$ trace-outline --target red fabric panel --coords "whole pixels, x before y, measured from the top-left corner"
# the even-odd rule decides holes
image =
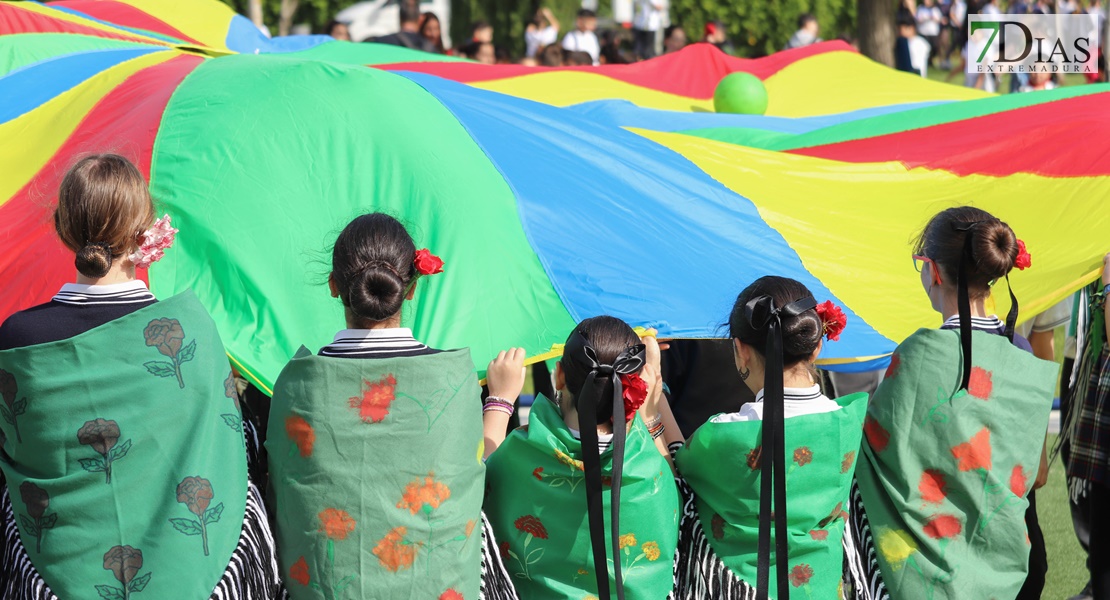
[[[687,97],[705,99],[711,98],[720,79],[729,73],[740,71],[751,73],[764,80],[794,62],[821,53],[837,51],[855,51],[842,41],[832,41],[777,53],[758,59],[745,59],[729,56],[709,44],[694,44],[678,52],[630,65],[604,65],[597,67],[530,67],[518,65],[488,65],[473,63],[421,62],[388,64],[377,67],[388,70],[421,72],[465,83],[488,81],[558,70],[580,71],[600,74],[629,84]]]
[[[151,43],[151,39],[135,37],[121,33],[115,33],[82,25],[21,8],[17,4],[9,3],[0,3],[0,35],[27,33],[72,33],[134,42]]]
[[[153,32],[172,37],[187,43],[203,46],[204,44],[186,35],[165,22],[146,13],[130,5],[110,0],[60,0],[55,2],[48,2],[47,6],[55,6],[74,10],[100,20],[119,25]]]
[[[869,162],[900,161],[909,168],[920,167],[944,170],[960,175],[977,174],[999,176],[1026,173],[1057,177],[1082,177],[1110,175],[1110,119],[1105,118],[1110,102],[1110,91],[1040,104],[966,120],[892,134],[821,146],[792,150],[792,153],[847,162]]]
[[[0,288],[6,291],[0,295],[0,322],[17,311],[48,301],[64,283],[72,282],[75,274],[73,253],[65,248],[55,236],[52,217],[57,190],[67,169],[84,155],[101,152],[117,153],[132,160],[149,181],[152,150],[166,104],[182,80],[205,59],[193,56],[182,56],[137,72],[108,94],[95,106],[49,162],[13,197],[0,207],[0,245],[5,251],[0,254]],[[146,270],[139,270],[140,277],[146,281]]]

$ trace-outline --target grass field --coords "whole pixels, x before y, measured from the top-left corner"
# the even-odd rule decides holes
[[[1085,566],[1086,554],[1080,546],[1073,530],[1066,489],[1063,465],[1058,461],[1051,467],[1048,484],[1037,492],[1038,515],[1045,538],[1049,564],[1049,569],[1045,589],[1042,595],[1042,600],[1063,600],[1079,592],[1088,580],[1088,574]],[[1057,436],[1050,436],[1050,448]]]

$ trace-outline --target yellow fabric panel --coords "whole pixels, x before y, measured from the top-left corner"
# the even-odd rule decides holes
[[[0,207],[14,196],[37,173],[42,169],[73,132],[91,109],[105,96],[131,75],[147,67],[167,61],[179,54],[175,52],[168,51],[147,54],[119,64],[96,75],[29,112],[0,125],[0,140],[30,140],[34,142],[23,144],[0,144],[0,203]]]
[[[754,203],[763,218],[785,238],[808,269],[879,332],[898,342],[920,327],[936,327],[941,319],[931,308],[911,259],[913,242],[932,214],[949,207],[968,204],[981,208],[1008,222],[1028,246],[1034,265],[1025,271],[1013,270],[1010,277],[1021,306],[1021,320],[1031,318],[1098,276],[1104,254],[1110,247],[1110,211],[1105,210],[1105,198],[1110,197],[1110,177],[1053,178],[1021,173],[1002,178],[975,175],[960,177],[948,172],[921,168],[907,170],[901,163],[848,163],[755,149],[683,135],[633,130],[685,156],[711,176]],[[995,285],[993,298],[999,315],[1004,317],[1010,306],[1004,280]]]
[[[198,2],[194,0],[169,1],[165,0],[116,0],[122,3],[130,5],[174,27],[179,31],[212,48],[227,50],[226,40],[230,23],[235,13],[232,9],[222,2]]]
[[[888,68],[857,53],[837,51],[819,54],[797,61],[765,80],[768,96],[767,116],[798,117],[833,114],[880,106],[929,101],[978,99],[992,95],[980,90],[937,82]]]
[[[140,42],[154,44],[161,46],[168,46],[169,44],[163,40],[149,37],[140,34],[122,30],[76,15],[31,2],[12,3],[19,9],[44,15],[61,21],[65,21],[107,33]]]
[[[658,91],[630,84],[598,74],[572,71],[552,71],[488,81],[470,83],[471,86],[561,107],[586,102],[605,99],[624,99],[644,108],[691,112],[710,112],[714,111],[712,100],[700,100]]]

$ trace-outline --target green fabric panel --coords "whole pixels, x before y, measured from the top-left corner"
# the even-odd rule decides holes
[[[958,330],[922,330],[912,335],[895,350],[889,372],[873,398],[864,427],[867,440],[856,473],[884,579],[892,598],[923,600],[938,598],[1015,598],[1026,577],[1029,546],[1025,521],[1026,497],[1038,467],[1056,383],[1057,366],[1011,345],[1004,336],[973,332],[973,367],[968,391],[959,390],[962,362]]]
[[[83,52],[116,49],[163,48],[165,47],[68,33],[26,33],[0,36],[0,77],[22,67],[52,58]]]
[[[783,144],[790,138],[796,137],[796,134],[786,133],[752,128],[730,127],[708,128],[686,130],[677,132],[687,135],[738,145],[763,149],[769,149],[774,146]]]
[[[587,514],[581,443],[572,436],[552,402],[541,396],[532,407],[528,426],[514,431],[488,459],[488,486],[485,507],[520,599],[578,599],[598,594]],[[627,600],[660,600],[674,589],[672,565],[677,542],[680,501],[669,465],[660,454],[641,419],[636,417],[627,438],[621,488],[620,537],[622,574]],[[607,550],[611,546],[610,522],[611,498],[607,489],[603,494]],[[602,483],[611,471],[612,449],[601,454]]]
[[[1033,94],[1007,94],[975,100],[947,103],[877,116],[832,126],[786,138],[764,149],[782,151],[830,144],[859,139],[874,137],[963,120],[968,120],[1001,112],[1073,97],[1103,92],[1110,90],[1110,83],[1065,87]],[[981,121],[969,126],[989,127],[989,121]]]
[[[233,358],[260,357],[242,370],[268,391],[278,372],[301,344],[319,348],[344,324],[342,303],[331,297],[325,281],[330,270],[330,247],[340,230],[357,215],[378,210],[392,214],[408,226],[418,248],[427,247],[446,261],[445,274],[420,279],[414,301],[406,303],[403,319],[421,341],[440,348],[470,346],[480,367],[510,344],[523,346],[531,355],[550,349],[551,340],[564,338],[574,325],[526,238],[517,213],[516,198],[496,168],[455,119],[432,95],[403,77],[374,69],[274,56],[226,56],[205,61],[189,75],[168,102],[153,153],[152,192],[180,230],[176,244],[149,274],[156,294],[192,288],[214,316]]]
[[[281,373],[273,396],[266,444],[270,459],[273,508],[281,568],[293,600],[332,600],[370,598],[438,598],[451,589],[466,598],[478,598],[482,547],[480,519],[485,475],[480,390],[467,349],[425,356],[390,359],[352,359],[314,356],[303,348]]]
[[[304,59],[321,60],[345,64],[360,65],[380,65],[415,62],[472,62],[466,59],[451,56],[429,53],[394,45],[371,43],[354,43],[338,41],[333,41],[317,45],[309,49],[288,54],[290,56]]]
[[[859,393],[837,399],[842,409],[826,413],[792,417],[785,420],[787,475],[788,547],[791,584],[808,598],[838,598],[843,570],[843,552],[842,543],[854,465],[862,438],[862,425],[867,408],[867,393]],[[710,544],[717,555],[737,576],[755,586],[757,574],[761,473],[760,446],[762,421],[705,423],[676,455],[676,467],[696,494],[699,517]],[[772,556],[772,575],[768,592],[771,598],[778,597]]]
[[[0,461],[23,542],[34,565],[54,593],[61,598],[207,600],[227,568],[243,527],[247,486],[246,459],[241,420],[227,359],[213,322],[192,294],[186,293],[145,308],[70,339],[0,352],[1,438],[7,459]]]

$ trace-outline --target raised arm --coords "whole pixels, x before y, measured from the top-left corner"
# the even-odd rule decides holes
[[[645,357],[646,363],[641,375],[648,384],[648,398],[639,411],[653,436],[657,450],[666,458],[673,471],[674,467],[672,458],[668,448],[671,443],[681,443],[685,441],[663,393],[663,384],[661,374],[661,348],[652,331],[642,339],[646,347]]]
[[[525,352],[523,348],[513,348],[507,351],[502,351],[489,365],[487,371],[487,380],[489,395],[483,408],[484,450],[483,459],[488,458],[506,438],[509,421],[525,382],[525,369],[524,364]]]

